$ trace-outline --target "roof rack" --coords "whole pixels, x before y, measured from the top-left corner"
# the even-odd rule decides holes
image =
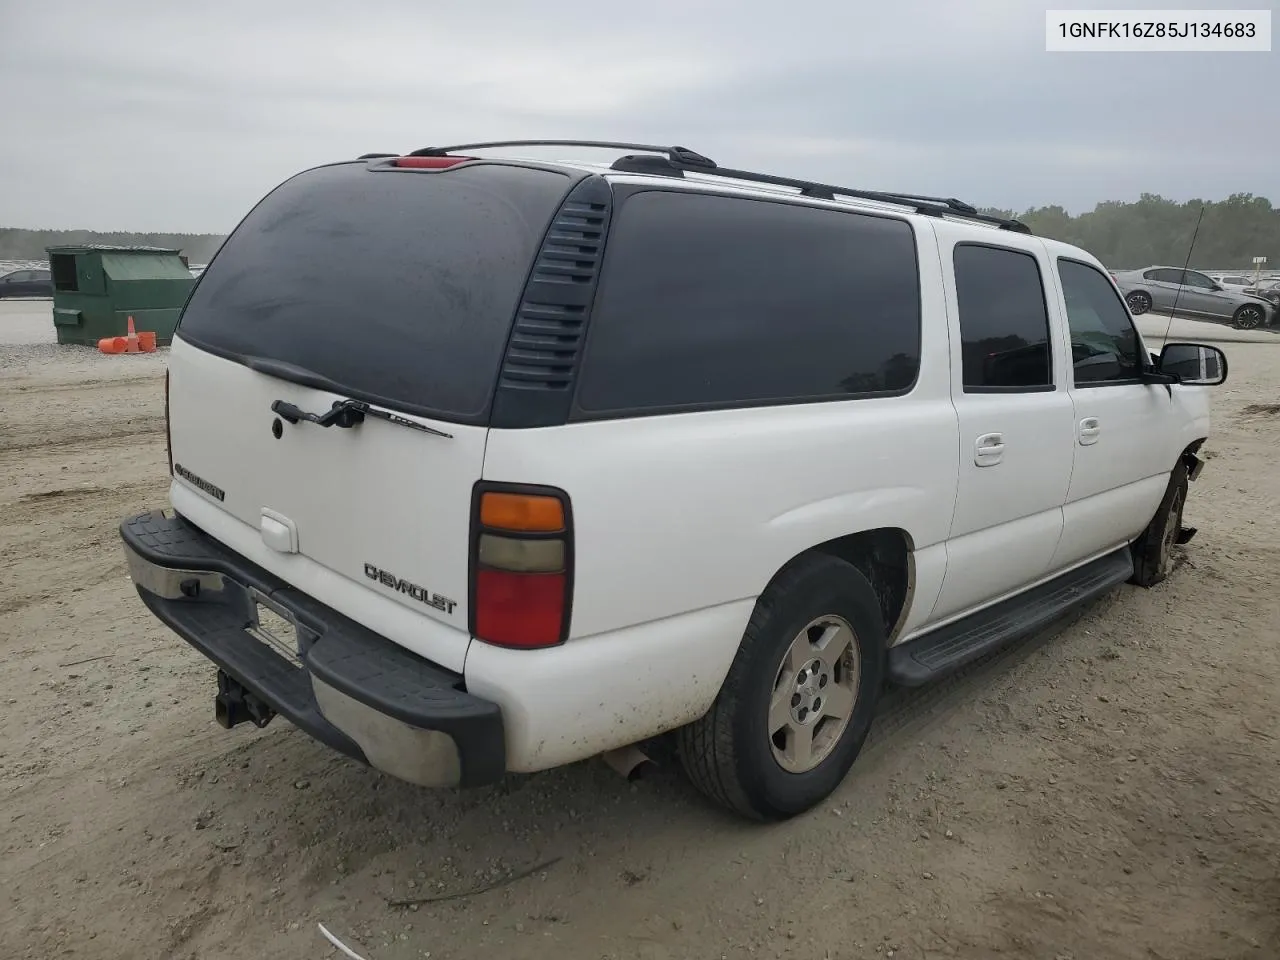
[[[529,146],[561,146],[638,151],[655,156],[624,156],[613,162],[611,169],[618,171],[683,177],[685,172],[797,189],[802,196],[833,200],[838,196],[909,207],[922,214],[940,217],[954,217],[990,224],[1009,231],[1028,234],[1033,231],[1020,221],[983,214],[970,204],[954,198],[942,198],[912,194],[864,190],[722,167],[707,157],[685,147],[607,141],[565,140],[511,140],[418,148],[407,156],[445,156],[456,151]]]
[[[665,156],[670,162],[697,169],[715,169],[716,165],[712,160],[687,148],[679,146],[663,146],[622,142],[575,140],[517,140],[462,144],[442,147],[425,147],[413,151],[407,156],[443,156],[459,150],[471,150],[506,147],[543,146],[564,146],[624,150],[636,150]]]
[[[1019,221],[980,213],[975,207],[961,200],[895,192],[865,190],[717,166],[709,170],[687,165],[671,158],[629,156],[620,158],[610,166],[618,171],[683,177],[685,172],[796,189],[802,196],[829,200],[845,197],[908,207],[922,214],[940,217],[953,217],[990,224],[1012,232],[1031,234],[1030,227]]]

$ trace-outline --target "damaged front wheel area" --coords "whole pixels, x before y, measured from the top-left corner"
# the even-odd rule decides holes
[[[1150,523],[1133,545],[1134,573],[1129,582],[1144,587],[1151,587],[1167,578],[1173,567],[1174,546],[1188,543],[1196,533],[1196,529],[1182,526],[1182,518],[1190,479],[1187,464],[1181,460],[1171,474],[1169,485],[1159,507]]]

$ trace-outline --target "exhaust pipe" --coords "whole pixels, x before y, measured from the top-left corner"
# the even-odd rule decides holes
[[[633,782],[645,775],[655,763],[636,746],[633,744],[601,753],[601,759],[616,772],[629,782]]]

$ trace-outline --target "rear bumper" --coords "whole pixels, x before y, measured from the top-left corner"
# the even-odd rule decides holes
[[[504,776],[506,754],[502,716],[498,705],[465,692],[462,676],[421,658],[315,600],[220,544],[172,511],[156,511],[128,519],[120,527],[130,574],[144,603],[165,624],[253,694],[302,730],[336,750],[399,778],[427,786],[480,786]],[[247,630],[257,625],[259,604],[286,619],[296,633],[296,663]]]

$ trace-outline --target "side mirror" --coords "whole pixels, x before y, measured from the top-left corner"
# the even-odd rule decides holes
[[[1162,374],[1176,376],[1180,385],[1216,386],[1226,381],[1228,370],[1226,355],[1218,348],[1206,345],[1185,343],[1168,343],[1164,347],[1156,364],[1156,371]]]

